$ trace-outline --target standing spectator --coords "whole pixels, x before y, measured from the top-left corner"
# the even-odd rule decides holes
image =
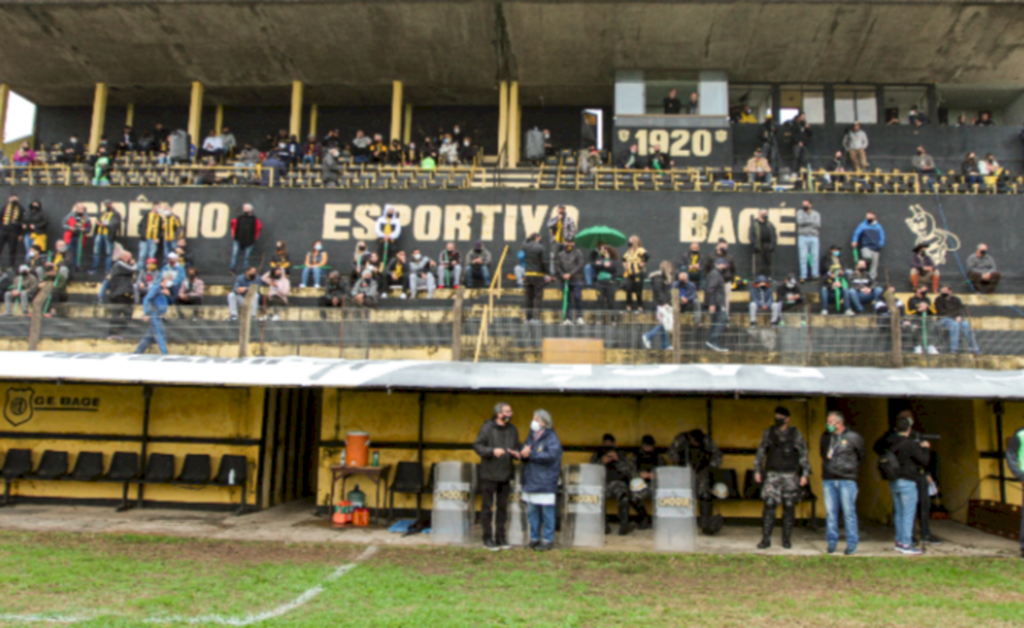
[[[697,115],[700,113],[699,108],[699,97],[697,92],[692,92],[686,105],[685,113],[688,115]]]
[[[229,272],[234,276],[239,253],[242,252],[242,268],[248,268],[251,254],[254,247],[260,236],[262,229],[262,222],[255,216],[253,206],[249,203],[244,203],[240,214],[231,220],[232,250]]]
[[[771,283],[768,278],[763,275],[758,275],[750,289],[749,318],[750,327],[756,326],[756,316],[759,314],[769,314],[771,317],[770,321],[774,326],[778,321],[778,310],[775,306],[774,296],[771,287]]]
[[[981,111],[979,117],[974,124],[977,126],[992,126],[995,124],[991,118],[991,112],[987,111]]]
[[[259,291],[259,280],[257,277],[257,269],[253,267],[248,267],[244,273],[237,276],[232,287],[232,291],[228,294],[227,299],[229,307],[230,321],[238,321],[238,307],[244,304],[250,290]],[[258,302],[254,300],[251,315],[255,319]]]
[[[631,311],[634,296],[636,300],[637,312],[643,312],[643,281],[646,274],[646,265],[649,260],[649,256],[641,241],[640,236],[632,235],[628,241],[629,247],[623,255],[623,276],[625,281],[626,303],[625,308],[627,312]]]
[[[843,145],[851,162],[853,163],[855,172],[859,173],[870,167],[866,157],[866,150],[869,145],[869,140],[867,135],[859,123],[855,123],[851,129],[844,136],[843,141]]]
[[[4,293],[4,305],[5,307],[4,316],[12,316],[12,304],[16,299],[20,304],[21,316],[29,316],[29,295],[34,292],[38,285],[38,278],[30,271],[30,267],[26,264],[24,264],[19,267],[17,275],[13,278]]]
[[[940,280],[940,273],[935,264],[926,251],[929,243],[919,243],[914,247],[912,256],[910,262],[910,283],[916,293],[920,281],[931,282],[932,292],[938,292],[938,288]]]
[[[578,230],[575,220],[567,214],[567,209],[565,205],[559,205],[554,213],[547,222],[547,226],[550,236],[552,257],[557,252],[562,244],[574,241]]]
[[[700,245],[697,241],[690,244],[689,251],[684,254],[680,267],[680,271],[686,274],[689,281],[699,286],[702,282],[702,269],[705,261],[700,252]]]
[[[616,281],[618,269],[618,251],[609,245],[601,243],[591,257],[591,265],[595,278],[595,282],[598,292],[598,309],[606,311],[606,315],[613,323],[615,319],[614,311],[615,307],[615,297],[618,287]],[[597,324],[601,324],[600,318]]]
[[[749,238],[754,254],[753,268],[755,272],[771,278],[772,272],[774,251],[777,244],[777,234],[774,225],[768,219],[768,209],[760,209],[758,216],[750,225]]]
[[[85,239],[91,228],[91,220],[85,215],[85,205],[77,203],[63,221],[64,235],[63,240],[68,246],[68,255],[66,262],[72,270],[78,271],[81,261],[81,257],[85,244]]]
[[[916,150],[916,154],[911,160],[913,168],[922,179],[924,184],[930,187],[932,180],[936,173],[935,162],[931,155],[927,154],[924,146],[918,146]]]
[[[120,341],[132,316],[132,307],[136,300],[136,288],[134,284],[134,278],[138,270],[129,251],[123,249],[119,249],[114,252],[115,261],[108,274],[107,285],[105,293],[106,300],[112,307],[108,341]]]
[[[472,249],[467,253],[465,282],[467,287],[472,288],[477,278],[482,279],[482,287],[486,288],[490,286],[491,278],[491,273],[490,264],[492,260],[491,254],[487,248],[483,246],[483,241],[476,241]]]
[[[800,282],[806,281],[808,277],[815,279],[820,276],[819,265],[820,246],[819,233],[821,226],[821,218],[819,213],[812,208],[811,200],[803,200],[802,211],[797,212],[796,216],[797,238],[800,273]]]
[[[1001,278],[1001,274],[998,270],[995,259],[987,253],[988,249],[986,244],[980,242],[975,253],[968,257],[967,262],[968,276],[975,290],[984,294],[991,294],[995,292]]]
[[[574,318],[579,325],[585,324],[582,314],[582,289],[584,281],[584,259],[582,253],[575,245],[573,241],[567,241],[558,252],[556,256],[555,273],[563,282],[563,291],[567,293],[567,302],[563,324],[572,325]]]
[[[809,147],[811,143],[813,132],[809,124],[806,119],[806,115],[802,112],[790,122],[790,137],[792,145],[793,159],[793,168],[794,172],[798,172],[804,168],[809,167],[811,158]]]
[[[851,245],[856,257],[869,261],[869,274],[873,280],[877,280],[877,275],[881,253],[885,243],[885,231],[878,221],[876,215],[873,211],[867,211],[865,220],[857,226],[853,234]]]
[[[452,139],[450,134],[444,135],[438,152],[440,159],[439,165],[448,166],[457,166],[459,161],[458,146]]]
[[[262,284],[269,287],[268,293],[263,296],[263,305],[266,313],[266,317],[270,320],[276,321],[280,318],[276,312],[278,308],[288,307],[288,297],[289,299],[291,285],[289,279],[282,269],[279,268],[266,271],[261,278]]]
[[[406,299],[409,286],[408,271],[408,266],[405,251],[398,251],[387,264],[383,272],[383,277],[380,284],[380,298],[386,298],[392,288],[396,286],[400,288],[400,299]]]
[[[927,289],[924,285],[915,288],[915,295],[909,299],[906,305],[905,314],[907,316],[911,333],[914,339],[914,354],[923,354],[922,346],[927,344],[927,353],[932,355],[939,354],[938,350],[934,343],[936,336],[932,335],[932,343],[927,340],[927,333],[934,330],[929,320],[929,314],[934,315],[938,314],[931,301],[927,296]]]
[[[409,263],[409,289],[411,298],[416,298],[418,292],[425,287],[428,298],[433,298],[436,285],[435,279],[436,265],[429,257],[423,255],[418,248],[413,250],[412,254],[412,258]]]
[[[865,457],[865,443],[861,435],[848,428],[843,414],[838,411],[830,411],[827,417],[826,431],[822,435],[820,441],[820,452],[822,460],[822,474],[826,513],[826,531],[827,553],[831,554],[836,551],[839,539],[839,514],[841,509],[844,518],[844,526],[846,533],[846,544],[845,555],[853,555],[856,551],[859,541],[857,512],[856,507],[859,471]]]
[[[185,279],[181,284],[177,293],[177,301],[179,305],[183,305],[197,307],[202,305],[205,285],[203,281],[198,274],[198,270],[194,267],[189,267],[186,271]],[[192,317],[194,321],[197,317],[195,311]]]
[[[176,247],[178,240],[183,239],[185,235],[185,230],[182,220],[172,210],[169,204],[164,203],[161,210],[163,246],[163,251],[165,259],[173,252]]]
[[[323,309],[328,308],[341,308],[343,305],[346,292],[340,271],[334,270],[329,273],[327,282],[324,293],[318,300],[318,307]],[[325,319],[326,315],[321,311],[321,319]]]
[[[1019,482],[1024,483],[1024,428],[1020,428],[1007,440],[1006,455],[1006,460],[1009,468],[1014,478]],[[1024,517],[1022,517],[1021,522],[1020,540],[1021,558],[1024,559]]]
[[[290,271],[291,265],[286,243],[280,240],[275,243],[275,251],[269,265],[271,270],[281,268],[285,274],[290,276]]]
[[[474,452],[480,457],[478,474],[482,503],[480,518],[483,531],[483,545],[490,550],[512,549],[506,538],[507,512],[514,476],[514,459],[519,458],[520,442],[518,431],[512,424],[513,412],[509,403],[500,402],[495,405],[493,417],[483,424],[473,445]],[[492,511],[492,506],[496,511],[496,517]]]
[[[754,481],[762,486],[761,492],[764,503],[762,526],[763,537],[757,549],[768,549],[771,545],[771,534],[774,527],[777,507],[781,504],[783,511],[782,546],[786,549],[791,549],[791,536],[795,523],[795,508],[800,499],[803,487],[807,486],[811,472],[806,441],[798,429],[791,425],[790,413],[787,408],[780,406],[775,409],[773,426],[765,430],[755,456],[754,469]]]
[[[222,155],[227,158],[232,157],[237,147],[237,141],[235,137],[228,127],[224,126],[221,130],[220,139],[221,141]]]
[[[155,258],[158,253],[158,245],[162,235],[163,220],[162,216],[163,210],[163,204],[157,203],[140,218],[139,229],[139,236],[138,259],[143,263],[150,258]]]
[[[645,349],[652,349],[651,341],[655,335],[661,334],[661,350],[668,350],[672,347],[669,342],[668,331],[673,329],[673,311],[671,295],[672,291],[674,270],[671,261],[666,260],[661,262],[658,270],[650,274],[652,293],[658,325],[641,337]],[[682,272],[681,277],[686,275]]]
[[[530,547],[539,551],[552,550],[554,543],[556,506],[555,506],[562,460],[562,446],[553,428],[553,421],[550,414],[544,409],[536,409],[530,424],[530,432],[519,455],[524,467],[522,477],[522,499],[527,505],[527,512],[530,529]]]
[[[874,311],[877,301],[882,297],[882,288],[874,285],[874,281],[870,275],[866,260],[860,260],[856,266],[855,272],[848,279],[849,288],[847,292],[847,314],[863,313],[866,305],[870,311]]]
[[[362,130],[357,130],[356,134],[351,143],[351,151],[353,158],[353,162],[361,164],[366,163],[370,161],[370,152],[369,148],[372,142],[371,138],[367,137]]]
[[[28,142],[24,140],[19,148],[14,154],[13,159],[14,166],[30,166],[35,163],[37,156],[35,152],[30,146]]]
[[[721,237],[717,243],[715,253],[708,257],[704,267],[705,283],[707,277],[713,269],[720,258],[726,260],[726,266],[721,274],[725,284],[725,301],[724,306],[726,315],[728,315],[729,309],[729,302],[731,297],[732,285],[736,277],[736,268],[735,261],[732,256],[728,254],[728,243]]]
[[[17,264],[17,254],[18,242],[22,233],[26,220],[24,211],[17,196],[12,194],[0,215],[0,256],[6,246],[10,261],[9,268],[15,268]]]
[[[420,165],[422,158],[421,152],[417,148],[415,142],[409,142],[405,149],[403,157],[403,164],[407,166],[416,166]]]
[[[314,288],[320,289],[320,279],[324,268],[328,262],[328,254],[323,249],[323,244],[319,240],[314,242],[312,248],[305,256],[305,266],[302,273],[300,288],[304,289],[308,287],[310,276],[312,276],[314,284]]]
[[[94,237],[92,269],[88,273],[93,274],[98,271],[100,264],[103,263],[105,273],[110,273],[113,261],[113,250],[116,243],[121,234],[121,215],[115,209],[111,200],[105,200],[101,202],[102,211],[98,219]]]
[[[729,351],[719,345],[719,339],[728,321],[728,314],[726,308],[727,290],[724,276],[729,266],[729,262],[726,258],[718,257],[713,266],[706,276],[705,293],[705,302],[708,306],[708,310],[711,317],[711,333],[706,345],[709,349],[718,352],[725,352]]]
[[[362,271],[361,278],[354,283],[351,293],[356,303],[363,307],[373,307],[377,304],[378,292],[377,283],[374,279],[374,273],[372,268],[368,267]]]
[[[473,165],[478,151],[476,146],[472,144],[472,139],[468,136],[463,138],[458,150],[459,161],[464,165]]]
[[[790,273],[779,286],[776,293],[776,297],[774,305],[776,312],[774,317],[777,322],[781,320],[781,313],[803,308],[805,303],[802,293],[794,274]]]
[[[110,178],[110,174],[112,170],[112,161],[110,156],[107,151],[106,147],[100,146],[98,150],[95,162],[93,166],[93,172],[94,174],[92,182],[93,186],[109,186],[111,183]]]
[[[170,286],[174,278],[173,273],[166,273],[160,276],[159,280],[155,281],[143,300],[144,321],[149,323],[149,328],[134,351],[135,354],[142,354],[153,344],[157,344],[161,354],[167,355],[167,351],[163,321],[167,311],[171,293]]]
[[[331,147],[323,155],[321,166],[321,177],[325,188],[334,188],[338,187],[339,177],[344,168],[338,158],[340,153],[338,147]]]
[[[682,108],[682,104],[678,97],[678,91],[674,88],[669,91],[667,96],[663,100],[663,112],[666,114],[679,114]]]
[[[752,183],[757,182],[771,183],[772,179],[772,169],[770,163],[763,155],[761,148],[756,148],[752,156],[747,162],[744,168],[744,172],[748,174],[748,181]]]
[[[28,260],[31,250],[34,246],[38,246],[41,251],[46,251],[48,242],[47,231],[49,221],[39,201],[32,201],[29,206],[29,211],[24,220],[24,243],[26,251],[26,260]]]
[[[889,451],[898,461],[899,470],[897,479],[889,482],[894,504],[894,520],[896,531],[896,551],[909,555],[920,555],[922,551],[913,545],[913,526],[918,507],[920,486],[930,460],[930,443],[926,441],[919,442],[911,437],[912,419],[906,416],[900,416],[896,423],[896,436],[892,439]]]
[[[457,289],[460,285],[462,268],[461,263],[461,254],[456,249],[454,242],[448,242],[439,255],[439,261],[437,269],[437,285],[442,288],[453,288]]]
[[[968,318],[966,309],[960,299],[954,295],[950,286],[946,285],[941,288],[941,294],[935,300],[935,311],[940,320],[942,327],[948,331],[950,336],[950,352],[954,354],[958,353],[961,334],[966,338],[970,352],[976,354],[980,352]]]
[[[53,315],[55,308],[51,308],[51,304],[62,304],[68,302],[68,293],[67,289],[70,279],[69,267],[61,262],[48,262],[43,265],[43,273],[35,292],[29,295],[29,300],[33,302],[43,285],[47,283],[52,284],[52,291],[50,296],[43,308],[43,316],[49,319]]]
[[[304,165],[312,166],[316,165],[317,160],[321,158],[322,148],[315,134],[309,134],[306,142],[303,144],[301,152],[302,152],[301,163]]]
[[[223,140],[220,134],[215,129],[211,129],[206,137],[203,141],[197,156],[200,160],[206,157],[212,157],[216,162],[220,159],[223,153]]]
[[[385,266],[390,260],[388,255],[392,256],[398,251],[398,241],[402,232],[402,225],[393,205],[386,204],[383,213],[375,222],[375,233],[378,243],[378,257]]]
[[[548,264],[545,263],[545,251],[541,241],[540,233],[534,233],[528,237],[523,246],[525,269],[524,287],[526,306],[526,323],[540,324],[539,316],[544,286],[547,281]]]

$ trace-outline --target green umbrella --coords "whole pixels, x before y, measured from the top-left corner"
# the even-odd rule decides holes
[[[599,225],[588,228],[578,233],[575,239],[576,245],[586,248],[595,248],[599,243],[603,243],[613,246],[621,246],[626,244],[627,240],[626,236],[617,230],[607,226],[603,226]]]

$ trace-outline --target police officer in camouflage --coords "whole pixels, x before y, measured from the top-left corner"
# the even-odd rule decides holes
[[[675,437],[669,448],[668,455],[673,464],[680,466],[691,466],[695,476],[695,485],[699,508],[698,524],[703,534],[712,535],[721,530],[721,517],[713,517],[712,470],[720,467],[722,463],[722,453],[713,440],[700,429],[695,429],[687,432],[682,432]]]
[[[664,456],[656,451],[654,437],[648,434],[642,437],[640,450],[630,458],[631,464],[638,474],[639,478],[644,481],[644,488],[639,491],[632,491],[637,499],[643,502],[653,497],[653,490],[654,472],[657,467],[669,466]],[[651,523],[650,516],[645,516],[641,525],[641,529],[649,527]]]
[[[615,448],[615,437],[611,434],[604,434],[602,438],[602,447],[591,458],[591,464],[603,464],[606,469],[606,499],[617,501],[620,524],[619,535],[628,535],[635,527],[629,520],[629,510],[631,505],[644,520],[649,517],[641,496],[631,491],[630,482],[640,476],[632,463]]]
[[[790,413],[787,408],[780,406],[775,409],[775,425],[765,430],[756,453],[754,466],[755,482],[762,483],[762,498],[765,503],[763,514],[763,538],[757,547],[762,550],[771,547],[771,534],[774,527],[777,506],[781,504],[783,508],[783,547],[790,550],[792,530],[795,524],[795,508],[801,497],[802,488],[807,486],[811,472],[807,443],[797,428],[790,425]]]

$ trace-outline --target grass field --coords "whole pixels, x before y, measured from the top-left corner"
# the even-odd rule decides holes
[[[745,555],[674,555],[565,551],[540,554],[519,550],[494,554],[482,550],[383,547],[367,558],[364,546],[216,541],[164,537],[0,532],[0,625],[22,626],[72,622],[77,626],[209,625],[418,627],[423,626],[825,626],[1024,626],[1024,562],[1017,560],[964,558],[921,558],[765,557]],[[261,622],[259,613],[273,613]]]

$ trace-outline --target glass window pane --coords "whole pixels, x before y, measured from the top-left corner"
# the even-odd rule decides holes
[[[855,92],[835,92],[835,119],[837,124],[847,124],[856,122],[855,96]]]
[[[858,92],[856,95],[856,121],[867,124],[874,124],[878,122],[876,94],[869,92]]]
[[[807,122],[814,124],[823,124],[825,121],[824,100],[824,96],[823,92],[817,92],[809,91],[803,93],[803,110],[806,116]]]

